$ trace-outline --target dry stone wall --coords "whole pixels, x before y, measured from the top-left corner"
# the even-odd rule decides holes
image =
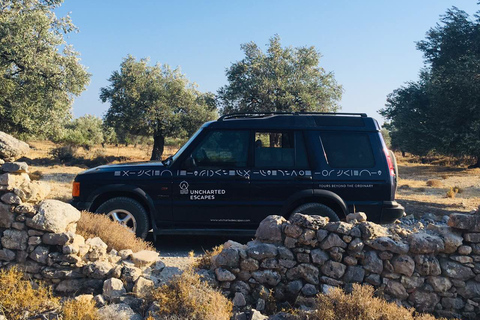
[[[142,299],[149,289],[160,281],[158,276],[164,267],[157,252],[149,251],[142,251],[134,253],[130,250],[117,251],[113,249],[107,252],[107,245],[98,237],[87,239],[76,233],[76,224],[81,216],[80,212],[69,204],[55,200],[44,200],[49,191],[48,185],[35,181],[30,181],[27,163],[8,162],[1,165],[0,174],[0,267],[6,268],[16,266],[32,278],[42,280],[53,286],[54,292],[63,295],[77,295],[82,293],[97,294],[95,298],[100,306],[106,302],[134,304],[142,305]]]
[[[277,302],[308,306],[313,304],[314,296],[320,292],[326,293],[333,286],[351,290],[353,283],[374,285],[378,294],[407,307],[415,307],[417,311],[433,313],[440,316],[468,319],[477,319],[480,312],[480,214],[452,214],[447,226],[430,225],[425,231],[415,233],[401,228],[391,230],[367,221],[363,213],[350,214],[347,222],[328,222],[328,218],[295,214],[288,221],[279,216],[269,216],[259,226],[255,240],[244,245],[230,241],[226,243],[222,252],[212,258],[212,267],[221,287],[233,300],[236,307],[250,306],[262,311],[271,291]]]

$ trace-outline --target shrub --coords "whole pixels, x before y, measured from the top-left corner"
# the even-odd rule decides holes
[[[223,245],[219,245],[214,247],[213,246],[212,250],[206,250],[204,254],[194,263],[193,267],[201,269],[210,269],[211,267],[211,258],[216,255],[220,253],[223,249]]]
[[[70,145],[81,146],[88,149],[94,145],[99,144],[104,142],[103,123],[101,119],[92,115],[87,115],[75,119],[65,126],[65,130],[59,140]]]
[[[143,250],[155,250],[155,248],[149,243],[135,236],[136,235],[120,224],[111,220],[106,216],[102,214],[96,214],[84,211],[82,211],[81,217],[77,224],[77,233],[86,238],[99,237],[108,245],[108,250],[114,249],[118,251],[125,249],[131,249],[134,253]]]
[[[451,189],[447,191],[446,196],[448,198],[455,198],[456,194],[456,190],[455,192],[454,188],[449,188]]]
[[[58,160],[63,163],[69,162],[73,160],[77,157],[77,154],[78,148],[70,145],[66,145],[64,146],[58,147],[51,150],[49,153],[54,159]]]
[[[464,190],[460,187],[456,186],[454,186],[453,189],[454,192],[459,194],[463,193]]]
[[[407,309],[396,304],[387,302],[383,299],[379,298],[373,296],[374,290],[372,286],[366,285],[353,284],[353,293],[347,294],[342,290],[338,288],[334,288],[327,294],[318,294],[316,302],[316,308],[308,318],[312,320],[335,320],[358,319],[381,320],[435,320],[436,318],[431,315],[417,315],[413,309]]]
[[[25,312],[28,312],[31,316],[56,309],[59,304],[59,299],[52,296],[50,289],[41,284],[33,286],[30,281],[23,279],[23,274],[15,268],[12,268],[8,270],[0,270],[0,311],[5,315],[7,319],[24,319]]]
[[[201,320],[228,320],[232,315],[232,303],[218,291],[205,282],[200,280],[199,275],[193,272],[193,268],[189,268],[179,275],[174,278],[167,284],[155,289],[152,294],[153,299],[157,301],[159,309],[155,315],[163,319],[178,319]]]
[[[31,180],[39,180],[43,177],[43,173],[41,171],[37,170],[33,172],[29,172],[28,174]]]
[[[439,188],[443,187],[443,183],[439,180],[431,179],[433,180],[429,180],[426,182],[427,186],[438,188]]]
[[[95,320],[99,319],[98,310],[95,301],[92,299],[70,299],[65,301],[64,302],[62,308],[63,320]]]

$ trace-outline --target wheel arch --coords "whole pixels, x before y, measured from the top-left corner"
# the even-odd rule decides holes
[[[337,215],[340,219],[344,219],[348,213],[348,210],[346,205],[342,198],[335,193],[327,190],[320,190],[315,189],[311,190],[304,190],[296,193],[287,199],[286,203],[282,209],[281,215],[288,219],[293,210],[303,204],[312,202],[319,203],[323,204],[331,208]]]

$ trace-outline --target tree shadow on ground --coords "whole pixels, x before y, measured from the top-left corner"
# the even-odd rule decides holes
[[[49,158],[41,158],[31,159],[27,157],[23,157],[17,160],[19,162],[25,162],[31,166],[52,166],[56,165],[75,166],[79,167],[92,168],[97,166],[109,164],[115,162],[126,162],[130,160],[130,158],[122,156],[100,156],[92,159],[81,157],[72,157],[71,159],[63,161],[57,159]]]
[[[431,213],[435,215],[440,216],[449,215],[453,213],[468,213],[469,211],[462,206],[457,204],[444,204],[429,202],[410,200],[395,200],[402,205],[405,209],[406,215],[413,214],[416,218],[420,218],[427,213]]]

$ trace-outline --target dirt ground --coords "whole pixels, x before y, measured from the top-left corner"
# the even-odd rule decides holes
[[[416,163],[412,163],[412,157],[403,158],[399,153],[397,157],[399,168],[399,178],[398,189],[396,198],[406,209],[406,213],[420,217],[427,213],[438,215],[443,215],[455,212],[469,212],[477,208],[480,204],[480,169],[469,169],[465,166],[446,166]],[[74,165],[66,165],[54,160],[50,154],[51,150],[56,147],[55,143],[43,141],[29,141],[32,151],[25,160],[29,164],[31,172],[42,175],[40,179],[49,182],[52,190],[49,197],[60,200],[67,201],[71,199],[71,184],[76,174],[86,169],[85,165],[78,163]],[[81,148],[75,152],[75,157],[83,159],[93,159],[97,157],[107,157],[115,162],[148,161],[150,157],[151,146],[134,146],[108,146],[104,148],[100,146],[87,150]],[[177,149],[166,147],[164,157],[174,154]],[[451,192],[452,197],[447,197],[447,193],[451,188],[457,190],[457,193]]]

